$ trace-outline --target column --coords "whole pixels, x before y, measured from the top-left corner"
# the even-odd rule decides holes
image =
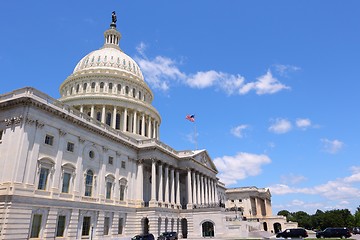
[[[126,132],[127,130],[127,108],[124,109],[123,118],[123,131]]]
[[[151,202],[155,203],[156,201],[156,160],[154,159],[152,159],[152,170],[151,181],[152,179],[151,184],[151,198],[150,202]]]
[[[179,175],[179,171],[176,171],[176,187],[177,185],[176,190],[176,203],[179,207],[180,203],[180,186]]]
[[[204,204],[205,203],[204,192],[205,194],[204,189],[204,177],[202,174],[201,179],[201,193],[202,197],[201,195],[202,204]]]
[[[215,201],[214,200],[214,190],[213,179],[210,179],[210,202],[212,205]]]
[[[133,120],[133,133],[136,134],[137,132],[137,111],[134,111]]]
[[[151,125],[151,118],[149,115],[148,122],[148,134],[147,134],[149,138],[151,138],[151,134],[152,130]]]
[[[205,175],[204,180],[204,203],[207,204],[208,204],[208,189],[207,182],[207,178]]]
[[[105,117],[106,111],[105,113],[106,109],[105,111],[105,105],[102,106],[101,121],[103,123],[105,123]]]
[[[137,180],[137,189],[137,205],[143,205],[143,162],[141,159],[138,163]]]
[[[196,186],[195,171],[193,171],[192,174],[193,187],[192,188],[193,192],[192,197],[193,197],[193,201],[194,205],[198,204],[197,202],[197,198],[196,194],[197,190]]]
[[[112,128],[116,129],[116,120],[117,108],[115,105],[113,109],[112,120]]]
[[[215,202],[218,203],[219,201],[217,187],[217,183],[215,179],[214,184],[215,198]]]
[[[158,202],[163,203],[164,199],[163,201],[163,181],[162,170],[162,166],[160,162],[159,164],[159,170],[158,168],[159,174],[159,185],[158,198]]]
[[[175,187],[174,170],[172,167],[170,174],[171,191],[171,197],[170,201],[173,206],[175,203]]]
[[[187,174],[187,184],[188,200],[187,209],[191,209],[192,207],[192,191],[191,174],[191,169],[189,168],[186,170],[188,171]]]
[[[145,114],[142,114],[142,124],[141,129],[142,127],[141,135],[144,136],[145,136]]]
[[[133,113],[130,113],[129,116],[129,121],[128,126],[129,124],[129,129],[128,129],[131,134],[133,131]]]
[[[80,108],[80,112],[83,113],[83,107],[85,106],[81,105]]]
[[[153,123],[153,129],[152,138],[156,138],[156,124],[155,126],[156,122],[154,118]]]
[[[165,167],[165,177],[164,175],[165,181],[165,204],[168,204],[169,202],[169,178],[168,174],[169,170],[168,172],[169,168],[167,164]]]
[[[159,135],[159,125],[158,122],[156,126],[157,130],[156,128],[157,132],[156,137],[158,141],[160,136]]]
[[[200,176],[198,172],[196,175],[197,180],[196,178],[197,182],[197,192],[196,190],[197,202],[199,204],[201,204],[201,200],[200,187]]]
[[[94,107],[95,109],[94,105],[91,105],[91,113],[90,115],[93,119],[94,117]]]

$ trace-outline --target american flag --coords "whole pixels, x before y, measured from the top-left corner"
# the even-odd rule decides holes
[[[195,122],[195,115],[186,115],[186,119],[192,122]]]

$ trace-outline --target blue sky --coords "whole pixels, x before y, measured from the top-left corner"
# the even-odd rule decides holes
[[[129,1],[82,1],[3,1],[0,11],[0,70],[1,94],[26,86],[32,86],[54,97],[59,98],[58,88],[82,57],[103,45],[103,33],[109,26],[112,10],[117,11],[118,29],[123,35],[119,47],[138,62],[148,83],[155,95],[154,105],[162,116],[160,137],[162,141],[178,150],[195,149],[194,136],[196,126],[198,148],[207,150],[218,168],[220,179],[229,187],[246,186],[269,187],[272,194],[273,213],[285,209],[292,211],[305,211],[313,215],[317,209],[326,210],[348,208],[353,212],[360,203],[360,112],[359,108],[360,22],[360,0],[339,1],[323,0],[309,1],[269,0],[216,1],[212,0],[184,1]],[[186,114],[195,114],[196,122],[192,123],[184,119]]]

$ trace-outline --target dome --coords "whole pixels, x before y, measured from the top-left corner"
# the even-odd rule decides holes
[[[137,63],[130,57],[119,49],[111,47],[104,45],[104,47],[98,50],[96,50],[88,54],[79,61],[74,70],[73,73],[74,74],[84,70],[97,70],[102,69],[115,70],[128,73],[136,76],[133,76],[139,78],[144,81],[144,79],[140,69]]]

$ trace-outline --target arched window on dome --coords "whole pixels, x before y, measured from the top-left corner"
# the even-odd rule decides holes
[[[141,90],[140,92],[139,90],[138,97],[141,101],[142,95]]]
[[[106,118],[106,123],[109,127],[111,124],[111,116],[112,114],[111,113],[107,113]]]
[[[91,85],[91,91],[94,92],[95,90],[95,82],[92,82]]]
[[[80,88],[79,84],[77,84],[76,89],[76,93],[80,92],[79,91],[79,86]]]
[[[116,120],[115,129],[120,129],[120,115],[118,112],[116,115]]]
[[[104,82],[101,82],[100,85],[100,92],[103,92],[104,88]]]
[[[86,92],[87,88],[87,83],[84,83],[83,86],[83,92]]]
[[[129,93],[129,87],[127,85],[125,88],[125,94],[128,95]]]
[[[132,93],[132,94],[135,99],[136,95],[136,90],[137,89],[133,88]]]
[[[121,94],[121,84],[118,84],[117,87],[117,93]]]
[[[97,112],[96,119],[99,121],[101,121],[101,112]]]
[[[109,83],[109,92],[112,92],[113,87],[113,83]]]
[[[73,93],[73,87],[71,85],[70,90],[70,95],[74,94]]]

